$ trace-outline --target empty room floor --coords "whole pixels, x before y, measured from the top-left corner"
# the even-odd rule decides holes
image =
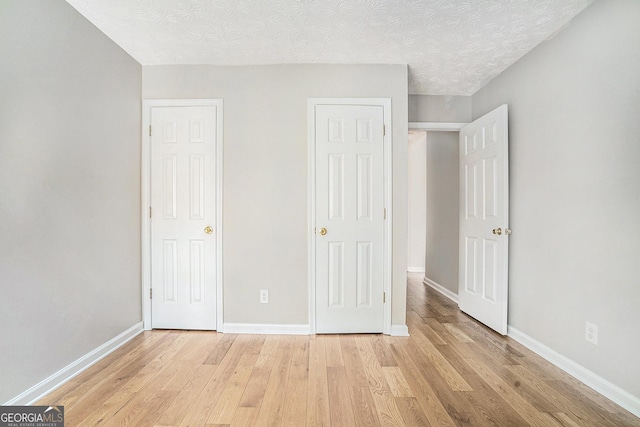
[[[145,332],[38,402],[43,405],[65,405],[66,426],[86,425],[167,426],[305,426],[327,425],[338,426],[453,426],[457,425],[540,426],[640,426],[639,419],[509,338],[500,336],[459,311],[455,304],[423,284],[419,275],[409,274],[406,317],[411,337],[392,337],[381,335],[325,335],[307,336],[219,334],[215,332],[154,330]]]

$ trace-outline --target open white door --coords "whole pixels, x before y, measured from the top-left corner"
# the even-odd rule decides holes
[[[372,333],[384,331],[385,217],[384,124],[384,109],[382,105],[315,105],[315,210],[315,310],[316,332],[321,333]]]
[[[151,198],[151,240],[151,323],[153,328],[214,330],[216,326],[216,284],[217,252],[216,181],[217,105],[203,106],[155,106],[151,108]]]
[[[458,295],[460,309],[503,335],[507,333],[508,291],[509,192],[508,181],[508,105],[502,105],[495,110],[462,128],[460,132],[460,253],[459,290]]]

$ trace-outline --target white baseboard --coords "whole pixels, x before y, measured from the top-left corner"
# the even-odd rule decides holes
[[[425,268],[423,267],[407,267],[407,272],[412,273],[423,273],[425,272]]]
[[[247,334],[269,334],[292,335],[310,335],[310,328],[308,324],[258,324],[236,323],[224,323],[223,328],[224,333]]]
[[[7,406],[18,405],[30,405],[59,387],[73,378],[129,341],[138,335],[143,332],[143,322],[139,322],[110,340],[65,367],[22,393],[3,404]]]
[[[591,371],[559,353],[517,329],[510,326],[508,328],[508,336],[542,357],[559,368],[571,375],[620,406],[632,413],[636,416],[640,417],[640,397],[635,396],[615,385]]]
[[[429,286],[435,290],[451,300],[457,304],[458,304],[458,295],[434,281],[426,277],[422,280],[424,284]]]
[[[407,325],[403,324],[392,324],[391,326],[390,335],[393,336],[402,336],[406,337],[410,336],[409,333]]]

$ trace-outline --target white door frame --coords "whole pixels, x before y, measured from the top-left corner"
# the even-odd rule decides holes
[[[385,128],[385,133],[383,137],[384,167],[384,200],[386,212],[384,235],[384,246],[383,287],[386,297],[384,305],[383,334],[391,334],[392,270],[392,229],[393,221],[392,198],[392,135],[391,98],[308,98],[308,117],[307,121],[308,137],[308,259],[309,303],[309,329],[311,334],[316,334],[316,306],[315,257],[316,238],[315,227],[316,221],[315,208],[315,199],[316,195],[315,188],[315,114],[316,106],[323,105],[356,105],[383,106],[383,120]]]
[[[217,251],[216,294],[216,331],[224,332],[223,315],[222,234],[223,229],[222,224],[223,157],[223,99],[145,99],[143,103],[141,161],[141,250],[142,310],[144,329],[151,330],[151,301],[150,297],[151,281],[151,225],[149,215],[151,203],[150,197],[151,173],[150,153],[151,139],[150,135],[151,117],[151,108],[159,107],[216,106],[216,112],[216,216],[215,231]]]
[[[423,131],[430,132],[436,131],[447,132],[459,132],[462,128],[468,124],[463,122],[408,122],[408,130]]]

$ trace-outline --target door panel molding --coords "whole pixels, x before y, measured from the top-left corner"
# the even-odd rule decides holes
[[[151,300],[150,296],[151,284],[151,225],[150,218],[151,196],[150,188],[151,182],[151,139],[150,132],[152,107],[175,107],[212,106],[216,107],[216,174],[216,213],[215,234],[217,250],[216,257],[216,329],[219,333],[224,331],[223,300],[223,281],[222,246],[223,238],[222,216],[223,180],[223,99],[145,99],[143,103],[141,150],[141,267],[142,314],[145,331],[151,329]]]
[[[316,251],[316,183],[315,170],[316,166],[315,143],[316,133],[315,129],[316,107],[323,105],[336,105],[379,106],[383,108],[383,121],[385,129],[383,140],[383,147],[384,163],[383,168],[384,206],[386,213],[386,218],[384,222],[383,281],[383,287],[386,298],[383,307],[383,333],[388,334],[393,333],[391,324],[392,292],[392,227],[393,223],[392,186],[392,139],[391,98],[308,98],[307,130],[308,156],[308,269],[309,295],[309,333],[316,334],[316,271],[315,267]],[[366,123],[360,123],[358,134],[363,140],[367,138],[368,132]],[[338,122],[331,127],[331,134],[339,139],[341,130]]]
[[[461,310],[503,335],[507,334],[508,300],[509,187],[508,136],[508,105],[502,105],[462,128],[459,135],[460,159],[460,188],[459,283],[458,294],[459,306]]]

